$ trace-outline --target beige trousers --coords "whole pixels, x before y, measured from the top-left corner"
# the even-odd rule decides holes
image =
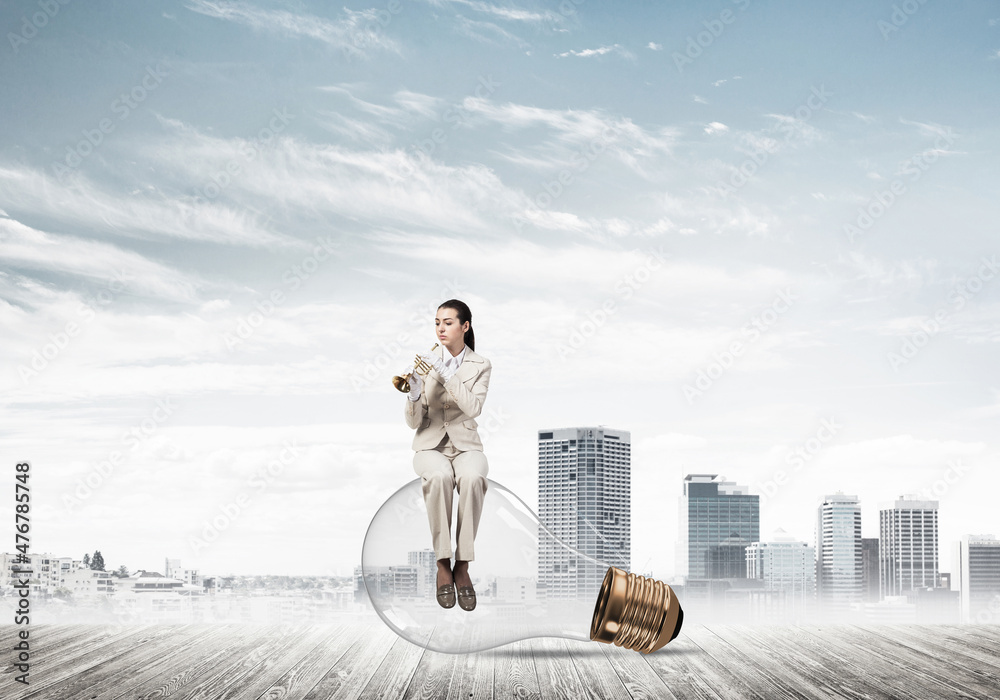
[[[474,541],[480,519],[484,497],[487,487],[488,462],[483,452],[478,450],[461,452],[455,448],[449,436],[445,436],[435,449],[415,451],[413,469],[422,478],[422,489],[427,511],[436,559],[448,559],[452,558],[451,531],[453,492],[456,486],[459,494],[457,518],[455,560],[474,560]]]

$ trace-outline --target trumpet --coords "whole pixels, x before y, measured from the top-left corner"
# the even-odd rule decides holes
[[[392,378],[392,382],[396,389],[404,393],[409,393],[410,389],[409,379],[415,372],[423,378],[430,370],[432,366],[418,356],[413,370],[403,375],[397,375]],[[432,352],[440,345],[436,342],[430,351]]]

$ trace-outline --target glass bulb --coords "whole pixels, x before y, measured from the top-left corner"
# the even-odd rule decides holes
[[[610,643],[647,653],[660,649],[679,634],[684,614],[672,589],[663,582],[625,572],[623,568],[577,551],[571,544],[583,544],[614,559],[618,556],[612,543],[606,542],[594,524],[577,513],[572,525],[556,523],[548,529],[518,496],[489,478],[475,541],[475,555],[468,568],[477,594],[477,607],[469,612],[456,605],[446,610],[437,604],[437,568],[420,478],[401,487],[375,513],[363,543],[361,568],[366,591],[379,617],[402,638],[429,650],[450,653],[475,652],[534,637],[553,637]]]

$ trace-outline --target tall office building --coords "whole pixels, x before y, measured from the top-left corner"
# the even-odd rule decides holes
[[[807,543],[796,540],[779,528],[767,542],[752,542],[746,549],[746,578],[763,580],[765,590],[784,591],[787,608],[802,610],[813,600],[815,593],[815,549]]]
[[[960,593],[960,601],[963,622],[975,624],[995,624],[1000,622],[1000,541],[990,535],[965,535],[958,544],[958,560],[956,568],[956,583]]]
[[[542,524],[569,546],[584,554],[625,570],[630,570],[630,432],[600,427],[576,427],[538,431],[539,518]],[[606,572],[606,568],[570,554],[547,538],[539,536],[538,579],[540,587],[549,598],[574,599],[597,590]]]
[[[902,496],[891,504],[883,504],[880,508],[880,597],[906,595],[919,589],[936,587],[938,576],[938,501],[919,499],[913,496]]]
[[[749,494],[747,487],[721,480],[714,474],[689,474],[684,478],[682,495],[680,501],[680,540],[678,544],[678,572],[692,579],[746,578],[746,547],[759,539],[759,496]]]
[[[862,602],[863,556],[861,530],[861,513],[858,497],[839,493],[825,497],[818,510],[816,539],[817,597],[828,608],[845,607]]]

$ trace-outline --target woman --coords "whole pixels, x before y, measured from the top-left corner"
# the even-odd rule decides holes
[[[452,608],[457,600],[462,609],[470,611],[476,607],[476,595],[468,571],[468,563],[474,559],[474,542],[487,486],[488,465],[477,429],[476,417],[480,415],[486,397],[491,371],[491,362],[474,351],[475,341],[470,308],[458,299],[451,299],[438,306],[435,325],[441,347],[418,356],[434,369],[422,380],[415,372],[410,379],[410,392],[406,402],[405,415],[407,425],[417,430],[413,442],[415,472],[420,475],[437,563],[437,600],[442,607]],[[456,487],[459,494],[456,534],[455,567],[451,568],[451,517],[453,491]]]

